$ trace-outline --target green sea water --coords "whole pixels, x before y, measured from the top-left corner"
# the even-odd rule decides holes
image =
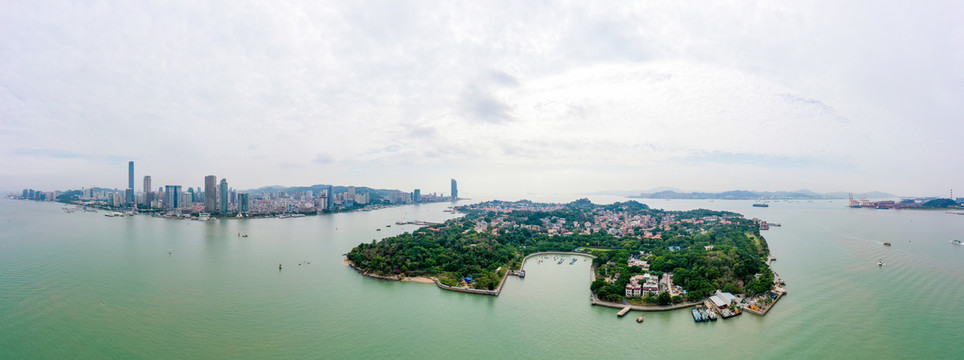
[[[291,219],[219,220],[204,222],[143,217],[108,218],[99,213],[64,213],[62,204],[0,200],[0,359],[116,358],[120,359],[291,358],[524,358],[547,359],[570,358],[960,358],[964,350],[960,337],[964,313],[957,305],[964,297],[964,246],[951,245],[950,239],[964,239],[964,216],[945,212],[848,209],[842,201],[775,202],[768,208],[753,208],[750,201],[647,201],[652,207],[676,210],[698,208],[730,210],[784,225],[763,233],[775,258],[773,269],[786,280],[789,293],[764,318],[748,314],[711,323],[694,323],[688,310],[647,314],[644,324],[636,324],[637,312],[617,319],[616,310],[589,305],[589,261],[528,263],[526,279],[509,277],[499,298],[443,291],[433,285],[382,281],[363,277],[342,263],[342,255],[358,244],[416,228],[393,224],[400,220],[440,221],[455,215],[442,211],[452,204],[440,203]],[[592,198],[597,204],[620,198]]]

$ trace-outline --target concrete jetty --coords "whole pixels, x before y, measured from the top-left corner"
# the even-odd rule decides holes
[[[616,314],[618,315],[616,316],[621,317],[627,314],[631,309],[631,307],[627,307],[629,306],[625,307]]]

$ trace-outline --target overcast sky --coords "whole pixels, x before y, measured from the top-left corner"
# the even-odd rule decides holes
[[[954,187],[964,196],[964,116],[964,7],[961,2],[933,1],[694,2],[376,1],[0,1],[0,190],[127,187],[127,160],[134,160],[137,192],[145,175],[152,175],[154,188],[168,184],[202,186],[205,174],[227,178],[231,187],[245,189],[268,185],[336,184],[448,193],[448,178],[458,179],[462,196],[640,190],[663,186],[702,191],[747,190],[884,191],[902,195],[945,195]]]

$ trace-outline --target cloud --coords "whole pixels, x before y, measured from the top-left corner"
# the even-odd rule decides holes
[[[335,160],[332,156],[325,154],[318,154],[313,160],[314,163],[321,164],[330,164],[335,162]]]
[[[801,182],[793,167],[828,171],[819,181],[845,178],[857,185],[870,179],[919,188],[946,187],[947,179],[964,179],[960,169],[941,165],[955,162],[957,114],[964,113],[964,53],[957,44],[964,29],[954,15],[964,12],[961,4],[935,2],[921,4],[819,1],[810,3],[562,2],[466,2],[374,4],[354,1],[298,1],[274,2],[213,0],[200,7],[189,3],[64,3],[54,8],[30,1],[5,4],[0,23],[0,159],[5,165],[0,187],[19,188],[25,182],[66,188],[74,182],[122,187],[127,157],[139,160],[137,168],[185,186],[211,172],[231,174],[232,183],[243,188],[278,183],[371,183],[373,176],[385,187],[413,188],[425,177],[459,171],[486,179],[498,167],[500,176],[532,179],[538,187],[581,188],[592,183],[575,181],[572,172],[593,172],[593,179],[647,178],[654,170],[667,178],[631,188],[644,188],[687,180],[682,174],[716,168],[718,183],[743,186],[745,166],[772,169],[774,178]],[[117,165],[70,168],[73,178],[50,176],[65,163],[112,162]],[[324,174],[316,166],[290,167],[281,173],[258,170],[277,166],[277,158],[296,164],[325,164]],[[884,176],[895,168],[907,168],[902,178]],[[395,166],[392,178],[374,174],[390,166]],[[924,176],[933,168],[948,169],[940,176]],[[859,164],[845,170],[834,164]]]

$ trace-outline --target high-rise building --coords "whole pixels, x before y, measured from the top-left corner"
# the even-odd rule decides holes
[[[215,213],[217,209],[216,202],[217,195],[216,184],[217,180],[215,175],[209,175],[204,177],[204,194],[205,212],[210,213]]]
[[[165,208],[170,209],[176,209],[180,208],[182,204],[180,203],[181,197],[181,185],[165,185]]]
[[[227,214],[229,209],[229,201],[230,197],[228,185],[226,178],[222,178],[220,182],[219,201],[220,199],[219,207],[219,211],[223,214]]]
[[[238,211],[239,213],[247,215],[250,210],[249,209],[249,195],[246,193],[239,193],[238,196]]]
[[[347,192],[346,199],[350,199],[350,200],[354,201],[355,197],[355,190],[354,186],[350,186],[347,188]]]
[[[329,210],[333,209],[334,203],[334,197],[333,186],[329,185],[329,186],[327,190],[327,204],[326,209],[330,209]]]
[[[128,188],[134,189],[134,161],[129,161],[129,184]]]
[[[129,178],[127,191],[125,191],[126,199],[126,203],[133,205],[134,201],[135,201],[134,196],[134,161],[129,161]]]
[[[144,176],[143,185],[144,183],[144,199],[143,204],[145,208],[150,208],[151,201],[153,200],[153,195],[151,191],[151,176]]]
[[[420,203],[421,201],[421,196],[420,189],[414,189],[412,199],[414,203]]]
[[[457,183],[455,179],[451,179],[451,195],[452,201],[458,200],[458,194]]]

